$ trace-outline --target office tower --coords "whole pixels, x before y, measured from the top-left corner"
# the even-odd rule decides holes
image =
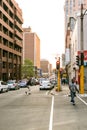
[[[18,5],[15,1],[16,0],[0,0],[0,81],[2,78],[2,80],[15,79],[17,80],[21,79],[21,65],[22,49],[22,25],[23,21],[22,16],[22,12]]]
[[[31,60],[33,63],[33,65],[37,67],[38,68],[40,68],[40,40],[36,33],[32,32],[30,27],[28,28],[23,28],[23,62],[24,64],[24,60],[27,59]]]

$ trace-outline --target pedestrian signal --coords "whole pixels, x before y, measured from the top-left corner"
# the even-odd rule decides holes
[[[76,59],[76,65],[79,66],[79,56],[77,54]]]

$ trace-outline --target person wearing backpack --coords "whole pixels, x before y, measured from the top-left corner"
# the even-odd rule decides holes
[[[71,101],[73,104],[74,106],[75,104],[75,100],[74,99],[76,95],[76,90],[79,94],[79,91],[74,81],[74,79],[72,79],[72,81],[70,85],[69,86],[71,97]]]

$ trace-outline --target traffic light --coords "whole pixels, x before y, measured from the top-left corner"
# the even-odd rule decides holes
[[[79,55],[77,55],[76,58],[76,65],[79,66]]]
[[[59,59],[56,63],[56,68],[57,70],[60,69],[60,61]]]
[[[84,53],[81,52],[81,65],[84,65]]]

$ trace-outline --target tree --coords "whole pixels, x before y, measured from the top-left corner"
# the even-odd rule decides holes
[[[34,75],[34,66],[32,61],[28,59],[25,59],[24,64],[22,66],[22,77],[25,78],[33,77]]]

